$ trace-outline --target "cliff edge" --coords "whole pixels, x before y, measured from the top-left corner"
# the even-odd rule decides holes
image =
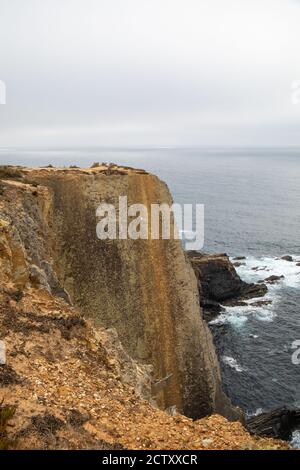
[[[1,281],[0,304],[1,336],[7,347],[7,361],[0,368],[0,383],[4,400],[17,407],[14,422],[14,437],[23,441],[23,447],[77,448],[121,445],[130,448],[206,448],[237,447],[249,442],[251,446],[280,445],[250,437],[239,423],[230,424],[221,417],[213,417],[195,423],[180,415],[171,417],[151,405],[196,418],[217,412],[227,415],[234,413],[222,392],[219,368],[210,333],[199,313],[199,301],[196,278],[178,240],[114,240],[102,241],[96,238],[96,208],[103,201],[117,204],[119,195],[127,195],[129,204],[136,202],[145,204],[171,202],[170,194],[165,184],[144,171],[110,166],[91,169],[43,169],[9,168],[0,171],[0,265]],[[221,443],[204,443],[194,436],[200,433],[202,424],[207,431],[214,425],[227,434],[232,428],[241,433],[241,441],[230,442],[229,436]],[[158,434],[157,423],[162,423]],[[187,433],[183,440],[182,429]]]
[[[128,205],[139,203],[149,208],[152,203],[173,203],[167,186],[155,176],[144,171],[110,165],[86,170],[78,169],[59,170],[51,169],[27,170],[26,177],[39,185],[40,190],[47,192],[48,213],[43,221],[54,271],[58,277],[59,283],[69,294],[74,305],[79,308],[85,318],[92,318],[96,324],[109,328],[113,326],[117,331],[123,347],[136,360],[153,365],[154,384],[158,384],[154,393],[161,408],[174,407],[188,416],[196,418],[216,412],[231,413],[221,390],[219,367],[209,330],[199,314],[199,300],[195,275],[186,259],[179,240],[99,240],[96,235],[96,209],[102,201],[118,207],[120,196],[128,196]],[[43,270],[42,259],[36,265]]]

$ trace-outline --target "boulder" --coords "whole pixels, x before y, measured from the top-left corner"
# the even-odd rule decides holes
[[[218,316],[221,312],[225,311],[225,308],[223,307],[217,302],[213,300],[205,298],[201,300],[201,305],[203,309],[203,317],[207,322],[211,321]]]
[[[195,273],[198,281],[198,287],[200,298],[200,302],[204,312],[204,318],[211,318],[212,313],[215,315],[221,311],[220,303],[232,306],[247,305],[244,301],[252,298],[261,297],[265,295],[267,291],[267,287],[264,283],[253,284],[249,284],[243,281],[237,273],[233,264],[225,253],[214,255],[207,254],[193,251],[187,253]],[[219,306],[219,311],[215,304],[216,302]]]
[[[285,276],[283,275],[280,276],[276,275],[272,275],[268,277],[264,280],[265,283],[272,284],[276,283],[283,279],[284,279]]]
[[[246,422],[246,427],[251,434],[268,437],[270,438],[289,439],[294,429],[300,425],[300,410],[295,408],[286,407],[282,407],[269,412],[265,412],[250,418]]]
[[[292,256],[288,255],[284,255],[286,256],[283,256],[279,259],[285,260],[290,262],[294,261],[293,260]]]
[[[251,270],[255,271],[259,271],[264,270],[268,271],[267,266],[254,266],[256,267],[252,267]]]
[[[270,300],[259,300],[250,304],[255,307],[260,307],[271,304],[273,302]]]
[[[5,365],[6,363],[6,345],[4,340],[0,340],[0,365]]]

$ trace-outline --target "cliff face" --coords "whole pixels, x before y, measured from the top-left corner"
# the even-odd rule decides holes
[[[220,389],[219,370],[209,332],[200,318],[196,279],[178,242],[100,242],[95,236],[95,209],[101,199],[115,201],[119,194],[128,194],[131,202],[170,202],[170,196],[165,185],[154,177],[137,171],[115,169],[113,176],[104,167],[96,170],[26,170],[10,169],[0,176],[0,339],[5,342],[7,363],[0,365],[0,415],[6,406],[12,412],[12,427],[5,430],[1,424],[0,447],[39,448],[147,448],[151,449],[186,448],[284,448],[285,444],[250,437],[238,422],[233,424],[218,416],[194,422],[182,415],[170,416],[151,405],[156,397],[162,407],[176,406],[189,415],[198,416],[226,408],[226,400]],[[152,368],[156,379],[172,374],[164,389],[159,392],[160,386],[153,386]],[[70,297],[79,309],[69,305]]]
[[[11,208],[6,207],[8,220],[12,220],[14,227],[26,249],[26,255],[31,259],[30,280],[35,284],[44,286],[53,294],[68,300],[68,295],[86,318],[92,318],[96,325],[115,328],[123,346],[129,355],[140,362],[153,365],[153,396],[161,408],[173,407],[189,416],[196,418],[216,412],[232,417],[232,410],[221,389],[220,372],[210,333],[199,313],[199,303],[196,278],[178,240],[117,240],[100,241],[96,235],[96,209],[102,201],[118,205],[119,196],[127,195],[129,204],[142,203],[149,207],[153,203],[172,203],[167,186],[154,176],[143,171],[123,168],[100,167],[87,170],[76,169],[62,170],[53,169],[23,170],[23,179],[10,180]],[[19,281],[25,285],[28,280],[24,272],[24,278],[18,274]],[[16,251],[12,256],[13,263],[22,255]],[[16,201],[13,192],[22,192]]]

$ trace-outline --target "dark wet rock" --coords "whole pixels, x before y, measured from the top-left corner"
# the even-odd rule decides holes
[[[264,270],[269,271],[269,269],[267,269],[267,266],[257,266],[250,268],[254,271],[260,271]]]
[[[247,263],[239,262],[235,262],[234,261],[233,266],[238,267],[247,265],[245,264]]]
[[[208,322],[211,321],[217,317],[220,313],[225,311],[225,308],[223,307],[217,302],[213,300],[209,299],[202,299],[201,303],[203,310],[203,315],[204,319]]]
[[[300,266],[300,262],[298,262],[297,261],[296,266]]]
[[[273,284],[278,282],[283,279],[284,279],[285,276],[283,275],[279,276],[275,275],[272,275],[270,276],[263,281],[264,282],[269,284]]]
[[[293,261],[293,260],[292,256],[288,255],[284,255],[286,256],[282,256],[281,259],[284,260],[291,262]]]
[[[300,426],[300,409],[286,407],[282,407],[269,412],[265,412],[251,418],[246,421],[246,427],[250,433],[255,435],[273,438],[285,439],[288,440],[291,436],[294,429]]]
[[[219,302],[239,296],[242,290],[243,284],[234,267],[229,260],[228,256],[224,254],[208,255],[199,253],[197,258],[194,256],[190,259],[200,284],[199,288],[203,297],[207,299],[211,299]]]
[[[258,300],[258,301],[251,303],[251,306],[257,307],[261,307],[267,305],[269,305],[273,302],[270,300]]]
[[[247,258],[244,256],[237,256],[232,259],[235,261],[239,261],[244,260]]]
[[[242,281],[244,285],[245,284],[242,290],[241,297],[245,300],[247,300],[258,297],[263,297],[268,291],[268,290],[267,286],[263,283],[256,283],[258,284],[253,283],[249,284]]]
[[[243,307],[248,305],[247,302],[240,300],[233,299],[229,299],[225,301],[224,300],[224,305],[229,306],[235,307],[239,306]]]
[[[267,291],[267,287],[264,283],[250,284],[243,281],[237,273],[234,266],[225,253],[215,254],[211,255],[193,251],[187,253],[192,265],[198,281],[198,287],[200,298],[200,302],[204,312],[204,318],[211,317],[212,311],[217,314],[217,307],[212,302],[229,306],[247,305],[245,301],[252,298],[261,297],[265,295]]]

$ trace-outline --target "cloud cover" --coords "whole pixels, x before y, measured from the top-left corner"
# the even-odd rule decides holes
[[[293,105],[291,98],[291,83],[300,78],[300,2],[292,0],[27,0],[0,0],[0,79],[7,83],[7,105],[0,105],[0,146],[80,146],[201,145],[300,145],[300,105]]]

